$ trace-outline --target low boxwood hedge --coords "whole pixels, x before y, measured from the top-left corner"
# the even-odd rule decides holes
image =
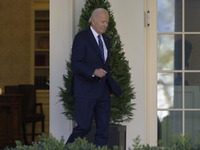
[[[111,149],[110,149],[106,146],[102,147],[97,147],[92,143],[88,143],[88,142],[85,138],[81,139],[82,138],[77,138],[74,143],[70,143],[67,145],[65,145],[64,140],[62,137],[61,140],[58,140],[50,134],[49,136],[43,134],[38,138],[41,140],[33,142],[32,143],[31,145],[23,145],[20,141],[16,141],[16,147],[6,147],[5,150],[122,150],[124,150],[115,146]],[[200,136],[198,136],[196,140],[196,144],[193,143],[193,141],[189,135],[184,135],[186,136],[180,135],[175,135],[170,138],[170,143],[166,146],[167,145],[162,145],[162,141],[159,141],[159,146],[154,146],[144,145],[140,144],[140,140],[141,141],[139,136],[133,140],[133,143],[132,148],[128,148],[128,150],[200,150]]]

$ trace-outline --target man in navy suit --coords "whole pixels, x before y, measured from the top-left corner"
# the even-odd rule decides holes
[[[98,8],[93,11],[90,19],[91,25],[89,29],[79,32],[75,37],[72,48],[72,56],[71,61],[73,72],[74,70],[72,91],[75,98],[75,118],[77,125],[74,129],[67,142],[67,143],[71,143],[78,137],[83,137],[88,134],[91,129],[93,118],[95,118],[96,126],[97,131],[95,135],[95,145],[100,146],[106,145],[108,141],[109,131],[110,107],[110,94],[113,93],[118,96],[120,96],[122,92],[120,88],[110,74],[110,68],[109,64],[110,58],[110,50],[109,52],[110,44],[110,39],[104,35],[109,23],[109,16],[108,11],[102,8]]]

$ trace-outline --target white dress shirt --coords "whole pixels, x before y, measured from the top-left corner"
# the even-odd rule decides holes
[[[100,35],[103,43],[104,53],[104,57],[106,62],[106,60],[108,55],[107,52],[108,51],[103,38],[102,35]],[[92,27],[91,25],[90,28],[95,38],[98,45],[99,45],[98,41],[98,37],[97,36],[99,35]]]

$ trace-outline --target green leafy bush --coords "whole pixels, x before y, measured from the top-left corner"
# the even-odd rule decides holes
[[[110,150],[107,146],[101,147],[97,147],[92,143],[88,143],[88,141],[84,138],[85,139],[77,138],[74,143],[69,143],[66,147],[67,150]],[[116,146],[111,150],[119,150],[117,146]]]
[[[39,136],[40,141],[31,142],[33,143],[30,145],[23,145],[20,141],[16,141],[16,147],[12,148],[7,147],[5,150],[110,150],[107,146],[101,147],[97,147],[93,144],[88,142],[84,137],[84,139],[78,138],[76,139],[74,143],[70,143],[67,145],[65,145],[64,140],[62,137],[61,140],[58,140],[50,134],[49,136],[48,136],[44,134],[41,136]],[[114,146],[112,150],[119,150],[117,146]]]
[[[16,141],[16,147],[14,148],[8,148],[8,146],[5,150],[122,150],[124,149],[120,149],[116,146],[115,146],[111,149],[110,149],[106,146],[102,147],[96,147],[94,144],[90,143],[85,139],[77,138],[74,143],[70,143],[67,145],[65,145],[64,140],[62,137],[61,140],[57,140],[56,138],[51,135],[48,136],[44,134],[40,137],[39,135],[40,141],[34,142],[30,145],[23,145],[20,141]],[[182,136],[184,135],[174,135],[176,136],[172,136],[169,145],[167,146],[162,145],[162,141],[159,141],[159,146],[155,146],[145,145],[140,144],[141,140],[139,136],[133,140],[133,143],[132,148],[128,148],[128,150],[200,150],[200,134],[197,138],[197,142],[195,145],[189,135]]]
[[[152,146],[152,147],[147,144],[148,145],[144,145],[140,144],[140,140],[141,141],[139,136],[133,140],[134,144],[132,145],[133,149],[129,148],[129,150],[200,150],[200,134],[197,138],[197,142],[198,140],[197,144],[194,144],[190,136],[188,135],[183,136],[182,134],[178,135],[175,135],[170,138],[170,141],[168,145],[167,146],[162,144],[162,141],[157,142],[159,143],[158,145],[160,146]]]
[[[8,147],[4,150],[63,150],[67,149],[65,147],[64,140],[62,137],[60,141],[58,140],[50,134],[48,137],[46,134],[41,134],[43,135],[39,136],[39,141],[32,142],[32,144],[30,145],[23,145],[20,141],[16,141],[16,147],[14,148],[8,148]]]

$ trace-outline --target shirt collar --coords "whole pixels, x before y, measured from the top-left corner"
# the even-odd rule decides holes
[[[92,27],[91,25],[90,28],[95,38],[97,38],[98,34],[99,35]],[[101,36],[102,36],[102,35],[101,34]]]

